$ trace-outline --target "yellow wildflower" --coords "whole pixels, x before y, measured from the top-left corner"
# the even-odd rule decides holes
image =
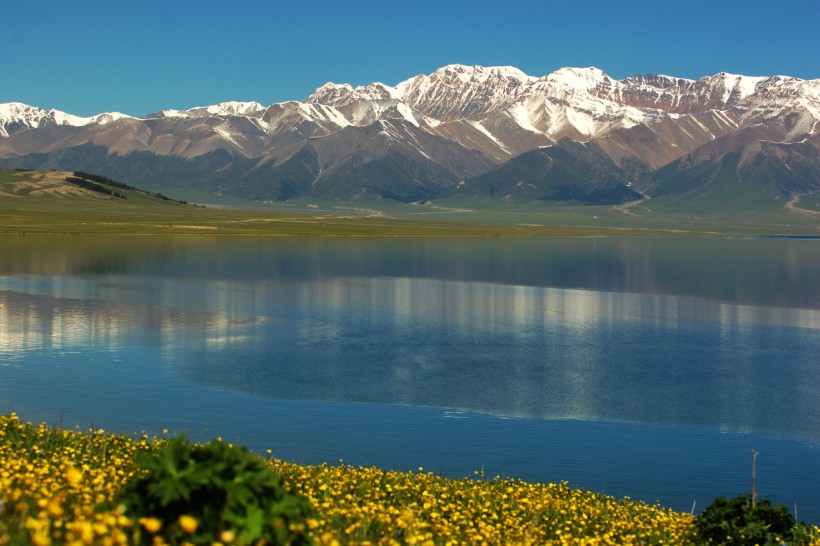
[[[139,519],[139,522],[143,527],[147,531],[152,534],[155,534],[161,529],[162,523],[158,518],[153,517],[147,518],[144,517]]]
[[[193,534],[198,527],[198,523],[197,519],[192,516],[188,515],[182,515],[179,519],[179,525],[186,533]]]
[[[83,476],[82,472],[73,466],[69,466],[65,473],[65,478],[70,484],[75,485],[79,484],[82,480]]]

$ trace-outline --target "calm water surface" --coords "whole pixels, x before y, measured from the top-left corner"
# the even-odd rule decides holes
[[[0,237],[0,412],[15,411],[30,420],[97,426],[122,432],[184,430],[201,439],[220,435],[283,458],[310,463],[338,461],[404,469],[421,467],[459,477],[478,471],[541,481],[561,481],[609,494],[662,502],[682,511],[706,507],[717,494],[732,496],[749,490],[751,449],[758,450],[758,489],[762,495],[797,508],[801,519],[820,520],[820,240],[584,239],[309,239],[38,237]]]

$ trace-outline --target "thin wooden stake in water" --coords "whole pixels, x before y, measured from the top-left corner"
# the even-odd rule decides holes
[[[752,448],[752,498],[751,496],[752,508],[754,509],[756,505],[756,458],[759,453]]]

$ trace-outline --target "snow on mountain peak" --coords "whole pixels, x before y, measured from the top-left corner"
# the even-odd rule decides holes
[[[132,116],[127,115],[119,112],[108,112],[96,115],[91,118],[92,122],[98,124],[103,124],[112,123],[121,119],[137,119]]]
[[[465,84],[472,83],[482,83],[492,78],[510,79],[522,83],[529,82],[536,79],[526,74],[518,68],[510,66],[503,66],[485,67],[477,65],[471,66],[456,64],[451,64],[440,68],[433,72],[429,77],[431,79],[446,78],[444,79],[457,80]],[[407,82],[403,82],[397,87],[400,87]]]
[[[196,107],[184,110],[166,109],[150,114],[147,118],[194,118],[212,116],[242,116],[251,117],[264,111],[265,107],[259,103],[254,101],[247,102],[233,101],[227,101],[216,104],[207,106]]]
[[[264,110],[264,106],[257,102],[253,101],[248,102],[228,101],[205,107],[207,113],[217,115],[238,115],[243,116],[259,112],[259,111]]]
[[[721,94],[721,100],[727,104],[730,100],[736,101],[741,100],[755,93],[758,84],[767,80],[765,77],[751,77],[721,72],[713,76],[702,79],[712,88]]]
[[[47,110],[17,102],[0,104],[0,136],[8,137],[13,133],[29,129],[34,129],[50,125],[59,125],[80,127],[92,124],[103,124],[130,117],[116,112],[99,114],[91,117],[79,117],[55,109]]]
[[[340,90],[353,91],[353,86],[347,83],[337,84],[333,82],[327,82],[315,90],[314,92],[326,92],[331,91]]]
[[[51,123],[61,125],[84,125],[90,122],[90,118],[82,118],[75,116],[56,110],[46,110],[21,103],[15,102],[0,104],[0,119],[4,123],[17,123],[31,127],[36,127],[46,123]]]
[[[572,90],[582,92],[589,92],[604,85],[608,87],[612,87],[613,81],[606,73],[596,67],[582,68],[573,68],[569,67],[557,70],[545,76],[543,79],[547,83],[566,87]]]
[[[147,118],[180,118],[179,126],[185,126],[185,118],[245,116],[263,131],[273,133],[313,124],[320,128],[316,134],[328,134],[350,125],[365,126],[381,120],[400,120],[443,136],[459,134],[469,146],[484,146],[490,133],[489,142],[513,139],[499,147],[503,150],[545,141],[530,136],[537,133],[549,139],[566,137],[586,140],[641,123],[675,120],[681,116],[697,116],[717,109],[729,124],[753,123],[761,119],[773,119],[798,108],[801,121],[794,125],[794,134],[811,130],[820,122],[820,80],[803,80],[781,76],[763,78],[721,73],[695,80],[652,74],[632,76],[616,81],[598,68],[562,68],[542,77],[533,77],[512,66],[485,67],[450,64],[427,74],[417,75],[393,86],[378,82],[356,87],[328,82],[315,90],[306,101],[273,105],[267,109],[257,102],[232,101],[184,110],[161,110]],[[54,110],[45,110],[19,103],[0,104],[0,139],[24,130],[52,125],[84,126],[93,124],[102,125],[128,117],[117,112],[82,118]],[[529,135],[522,140],[517,136],[521,129]],[[172,122],[161,127],[179,125]]]
[[[528,85],[538,80],[513,67],[493,67],[469,66],[453,64],[441,68],[429,75],[420,75],[401,82],[396,87],[404,102],[414,109],[430,117],[443,121],[447,121],[481,115],[509,104],[524,94]]]
[[[382,99],[399,100],[401,98],[396,88],[384,84],[380,82],[376,82],[364,87],[356,89],[361,90],[368,90],[372,95],[377,96]]]
[[[379,82],[375,82],[365,86],[353,87],[349,84],[336,84],[329,82],[318,88],[308,97],[307,102],[326,105],[339,106],[355,101],[367,101],[400,100],[401,96],[396,89],[392,87]]]
[[[348,96],[353,90],[353,87],[349,84],[345,83],[341,84],[337,84],[332,82],[328,82],[319,87],[307,98],[307,102],[323,104],[332,104],[340,98]]]
[[[40,119],[45,116],[46,111],[40,108],[29,106],[25,104],[17,102],[13,102],[9,103],[4,103],[0,104],[0,119],[7,121],[19,121],[35,119]]]
[[[625,85],[632,87],[650,87],[658,89],[662,89],[681,88],[692,85],[696,82],[690,79],[680,78],[659,74],[650,73],[645,75],[637,74],[620,81]]]
[[[186,117],[185,112],[173,109],[164,109],[151,114],[146,118],[167,118]]]
[[[495,97],[489,103],[495,103],[516,95],[515,90],[537,80],[518,69],[510,66],[488,67],[451,64],[440,68],[429,75],[419,75],[404,81],[393,87],[378,82],[354,88],[348,84],[327,83],[317,89],[308,97],[307,102],[329,105],[339,107],[357,101],[402,101],[425,114],[429,111],[442,111],[441,107],[425,108],[424,103],[448,100],[452,103],[454,97],[449,96],[453,89],[464,88],[466,94],[474,98],[491,95]],[[458,107],[455,103],[450,107]]]

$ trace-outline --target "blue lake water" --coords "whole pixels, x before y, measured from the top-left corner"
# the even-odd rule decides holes
[[[404,469],[422,468],[461,478],[477,471],[538,481],[562,481],[608,494],[661,502],[679,510],[703,509],[718,495],[733,496],[750,490],[751,449],[758,450],[758,494],[797,509],[801,520],[820,520],[820,240],[768,240],[597,238],[471,239],[332,239],[35,237],[0,237],[0,412],[16,411],[25,419],[127,432],[173,430],[204,439],[219,435],[282,458],[309,463],[338,462]]]

